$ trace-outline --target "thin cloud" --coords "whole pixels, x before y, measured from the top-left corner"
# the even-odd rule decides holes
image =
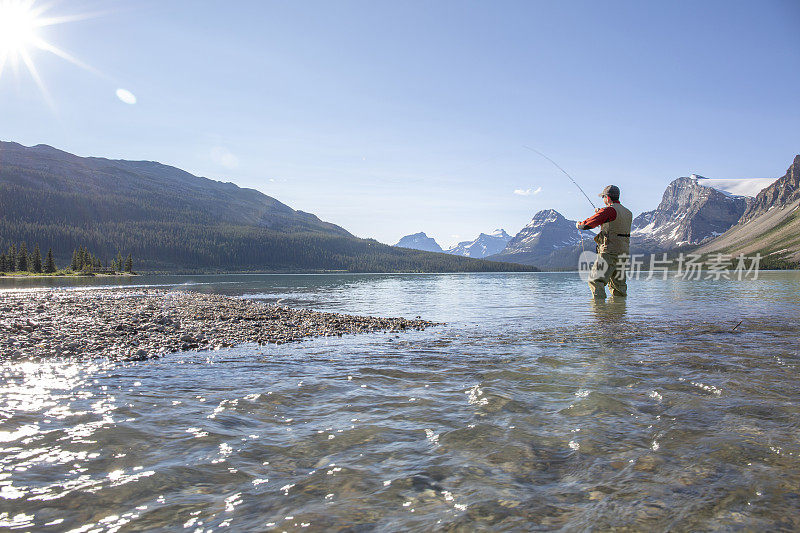
[[[129,105],[133,105],[137,103],[137,99],[135,95],[131,92],[127,90],[119,87],[116,91],[116,95],[120,101],[124,103]]]
[[[211,148],[211,157],[214,162],[229,169],[232,169],[238,167],[239,161],[238,157],[236,156],[225,147],[218,146]]]
[[[541,186],[535,189],[527,188],[529,189],[514,189],[513,194],[521,196],[526,196],[535,195],[539,194],[542,190]]]

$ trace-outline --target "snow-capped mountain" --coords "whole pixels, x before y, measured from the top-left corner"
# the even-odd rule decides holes
[[[512,238],[503,251],[504,255],[520,253],[528,253],[534,251],[551,252],[556,249],[579,244],[581,239],[578,231],[575,226],[576,221],[567,219],[553,209],[539,211],[534,215],[533,219]]]
[[[460,242],[446,251],[446,253],[476,258],[483,258],[501,252],[512,238],[502,229],[497,229],[490,234],[482,233],[473,241],[466,241]]]
[[[725,232],[738,221],[748,206],[749,198],[735,193],[752,192],[760,183],[756,181],[741,180],[710,180],[697,175],[675,179],[666,188],[660,204],[655,210],[642,213],[633,220],[631,244],[633,250],[639,252],[652,252],[669,250],[677,247],[698,244]]]
[[[443,252],[442,248],[439,245],[434,239],[429,237],[424,232],[420,232],[415,234],[405,236],[396,244],[393,246],[432,252]]]
[[[587,232],[580,232],[575,228],[576,221],[567,219],[558,212],[551,209],[537,212],[530,223],[523,228],[508,243],[505,250],[489,259],[532,265],[542,268],[576,268],[578,257],[583,248],[594,250],[594,242],[590,240],[593,235]]]
[[[749,205],[737,223],[722,235],[701,246],[697,251],[701,253],[725,252],[735,255],[741,253],[751,256],[756,253],[762,254],[766,262],[777,261],[779,266],[784,262],[797,264],[800,260],[800,155],[797,155],[784,176],[776,180],[772,184],[760,191],[754,199],[748,201]]]

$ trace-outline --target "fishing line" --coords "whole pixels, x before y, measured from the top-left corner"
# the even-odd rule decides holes
[[[527,145],[523,145],[523,147],[543,157],[549,161],[560,170],[563,174],[567,176],[573,184],[577,187],[594,209],[598,209],[589,197],[576,181],[559,165],[552,159],[543,153]]]
[[[597,208],[590,198],[575,180],[559,165],[552,159],[545,154],[527,145],[523,145],[523,147],[541,156],[546,159],[559,169],[563,174],[567,176],[570,180],[580,191],[589,202],[592,205],[593,209],[597,210]],[[579,228],[578,234],[582,247],[582,251],[586,252],[585,251],[584,239]]]

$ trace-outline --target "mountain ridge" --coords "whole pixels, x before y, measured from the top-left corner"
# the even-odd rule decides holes
[[[18,143],[0,142],[0,248],[22,242],[53,249],[57,262],[65,264],[77,246],[85,246],[107,261],[120,250],[137,258],[137,269],[171,271],[310,271],[327,270],[372,271],[480,271],[521,270],[517,267],[473,259],[394,248],[371,239],[358,239],[339,226],[321,220],[313,214],[298,211],[259,191],[196,176],[178,168],[151,161],[127,161],[93,157],[85,158],[45,145],[26,147]]]
[[[512,237],[506,233],[504,229],[497,229],[489,234],[481,232],[478,237],[471,241],[462,241],[455,245],[444,252],[451,254],[477,258],[482,258],[499,253],[503,250]]]
[[[765,257],[768,266],[773,263],[780,267],[800,264],[800,155],[796,155],[784,175],[759,193],[736,224],[723,234],[699,247],[696,251],[700,253],[724,253],[734,255],[741,254],[750,255],[758,253]]]
[[[534,265],[538,268],[561,269],[576,268],[578,263],[578,257],[583,249],[594,249],[594,242],[578,231],[575,225],[576,221],[567,219],[557,211],[553,209],[545,209],[536,213],[528,224],[519,231],[508,243],[505,249],[499,253],[488,257],[492,260],[515,262],[528,265]]]

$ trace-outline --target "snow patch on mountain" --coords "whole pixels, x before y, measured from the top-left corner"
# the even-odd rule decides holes
[[[733,179],[727,179],[707,178],[693,173],[690,178],[694,179],[699,185],[715,189],[729,196],[752,197],[756,197],[760,191],[774,183],[779,178],[755,178]]]
[[[495,229],[491,234],[481,233],[474,241],[463,241],[447,250],[446,253],[476,258],[482,258],[499,253],[505,248],[507,243],[511,240],[511,236],[506,233],[504,229]]]

